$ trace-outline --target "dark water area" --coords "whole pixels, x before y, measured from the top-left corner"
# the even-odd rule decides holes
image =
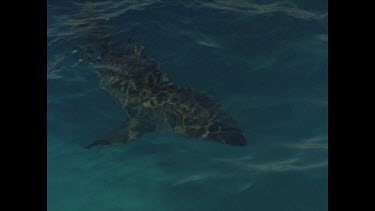
[[[135,211],[151,210],[164,211],[212,210],[259,211],[327,210],[328,198],[328,106],[328,6],[326,1],[224,0],[161,1],[157,0],[123,0],[95,1],[96,16],[92,19],[104,22],[118,38],[113,42],[124,43],[130,39],[145,46],[145,54],[159,63],[161,71],[167,73],[174,83],[212,93],[225,110],[236,119],[248,142],[245,147],[236,147],[160,132],[147,134],[128,144],[87,150],[84,146],[105,135],[128,117],[116,100],[99,87],[97,76],[87,62],[79,62],[74,50],[79,45],[85,45],[85,40],[75,17],[94,1],[48,1],[47,45],[48,53],[47,69],[48,141],[47,163],[48,211],[78,210]]]

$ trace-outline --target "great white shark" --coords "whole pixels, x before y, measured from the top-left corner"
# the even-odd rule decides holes
[[[100,86],[118,101],[128,114],[128,118],[117,128],[104,137],[86,146],[88,148],[107,145],[122,144],[137,140],[142,134],[153,132],[161,128],[176,134],[181,134],[193,138],[204,140],[211,140],[230,145],[241,146],[247,145],[242,130],[237,127],[233,118],[225,112],[221,106],[208,94],[189,88],[176,85],[170,79],[167,74],[161,71],[157,62],[145,56],[144,51],[144,46],[131,42],[122,43],[117,40],[108,32],[104,26],[100,26],[96,23],[85,23],[86,30],[81,30],[89,45],[91,50],[85,52],[86,58],[92,65],[100,80]],[[85,13],[90,15],[94,13]]]

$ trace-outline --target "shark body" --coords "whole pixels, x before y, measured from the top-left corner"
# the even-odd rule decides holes
[[[234,120],[227,114],[223,110],[217,102],[205,93],[200,92],[187,88],[174,85],[165,73],[160,71],[157,63],[144,55],[143,46],[133,43],[128,43],[124,45],[118,45],[109,40],[111,38],[103,33],[102,29],[91,30],[88,36],[88,41],[100,55],[93,66],[95,69],[100,80],[101,87],[120,102],[121,106],[127,111],[128,117],[125,122],[102,139],[96,141],[86,147],[89,148],[96,146],[119,144],[124,144],[135,140],[139,137],[146,133],[153,132],[160,128],[166,129],[170,132],[204,140],[212,140],[225,144],[241,146],[246,145],[246,140],[241,130],[235,126]]]

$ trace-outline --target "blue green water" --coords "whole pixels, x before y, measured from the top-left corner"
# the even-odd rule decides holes
[[[103,211],[295,211],[327,210],[328,198],[328,156],[328,108],[328,82],[327,78],[328,52],[327,2],[312,0],[277,1],[273,0],[174,0],[119,0],[97,1],[97,19],[105,20],[120,39],[115,42],[124,42],[129,38],[145,46],[145,54],[159,62],[161,70],[169,75],[174,83],[192,87],[198,90],[213,92],[225,110],[237,120],[249,144],[244,147],[237,147],[183,137],[161,132],[146,135],[131,143],[124,145],[86,150],[84,146],[105,135],[127,118],[126,114],[117,101],[98,86],[98,79],[88,64],[78,62],[73,52],[74,47],[84,42],[84,38],[72,18],[91,1],[64,1],[48,0],[47,48],[48,52],[47,75],[48,132],[47,171],[48,211],[73,211],[80,210]]]

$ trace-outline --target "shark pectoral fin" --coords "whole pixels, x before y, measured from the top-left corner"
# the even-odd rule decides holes
[[[145,133],[154,131],[155,130],[155,126],[151,123],[147,121],[142,121],[136,118],[130,118],[118,128],[114,130],[104,139],[98,140],[90,144],[84,148],[89,149],[96,146],[105,146],[119,144],[124,144],[134,140]]]
[[[129,141],[129,136],[128,138],[129,131],[128,133],[129,127],[128,121],[124,123],[119,127],[115,129],[111,132],[104,138],[96,141],[90,144],[85,147],[87,149],[98,146],[107,146],[117,144],[125,143]]]
[[[101,146],[110,145],[111,143],[109,141],[105,140],[96,140],[96,141],[84,147],[87,149],[89,149],[96,146]]]

